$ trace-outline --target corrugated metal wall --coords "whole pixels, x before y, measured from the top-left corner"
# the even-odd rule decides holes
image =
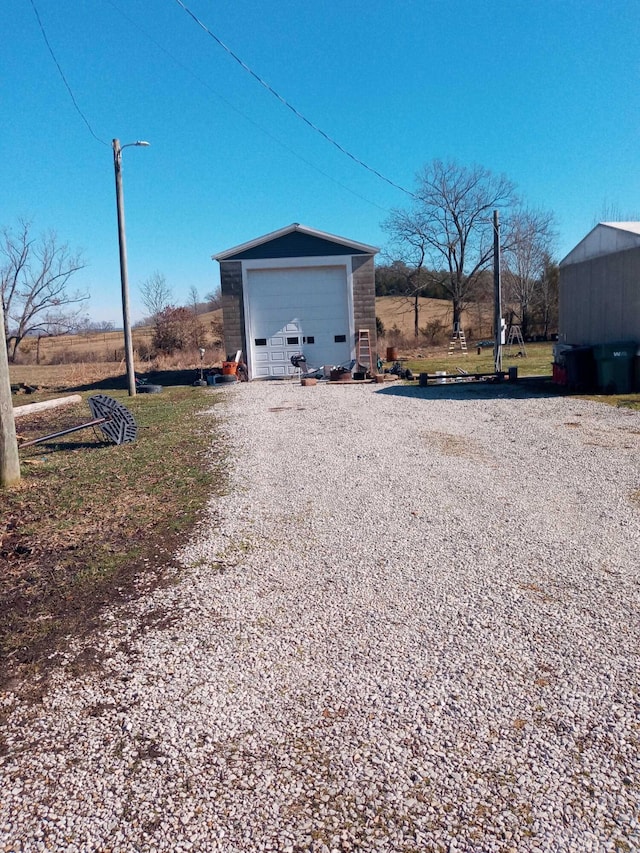
[[[620,341],[634,341],[640,344],[640,247],[579,262],[560,266],[559,323],[559,341],[573,345],[590,345]]]

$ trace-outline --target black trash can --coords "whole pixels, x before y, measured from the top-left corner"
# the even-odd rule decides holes
[[[601,393],[610,394],[627,394],[632,392],[634,387],[634,365],[636,353],[636,342],[616,342],[607,344],[601,344],[594,347],[594,355],[597,369],[598,389]]]
[[[588,393],[596,390],[596,366],[593,348],[588,346],[581,346],[563,351],[563,355],[566,372],[566,384],[569,390],[580,393]]]

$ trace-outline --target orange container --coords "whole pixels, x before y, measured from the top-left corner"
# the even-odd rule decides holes
[[[238,364],[235,362],[223,362],[222,367],[222,371],[223,375],[236,375],[237,371]]]

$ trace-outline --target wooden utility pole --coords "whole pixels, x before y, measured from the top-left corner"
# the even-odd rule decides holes
[[[495,209],[493,214],[494,254],[494,320],[493,324],[494,328],[494,369],[496,373],[502,371],[502,322],[501,289],[500,250],[500,235],[499,212]]]
[[[129,396],[136,396],[134,361],[130,317],[128,275],[123,194],[122,183],[122,173],[121,166],[122,150],[118,139],[113,139],[113,146],[116,193],[118,232],[121,279],[125,355],[128,389]]]
[[[136,396],[133,346],[130,320],[129,293],[125,228],[124,207],[122,183],[122,150],[127,147],[148,147],[150,143],[143,140],[121,145],[118,139],[113,139],[112,143],[114,160],[117,212],[122,298],[125,354],[129,396]]]
[[[0,343],[0,487],[9,487],[20,481],[20,470],[18,449],[13,409],[6,342],[4,338]],[[0,329],[4,332],[4,313],[2,300],[0,297]]]

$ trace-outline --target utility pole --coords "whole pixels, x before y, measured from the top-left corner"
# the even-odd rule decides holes
[[[134,361],[130,317],[129,294],[124,209],[122,181],[122,148],[136,146],[149,146],[147,141],[138,141],[121,146],[118,139],[113,139],[113,148],[116,192],[119,247],[121,282],[125,354],[129,396],[136,396]]]
[[[493,211],[494,260],[494,369],[496,373],[502,371],[502,323],[501,290],[500,249],[500,234],[499,213],[497,209]]]
[[[11,390],[6,342],[3,340],[0,344],[0,487],[9,487],[19,482],[21,477]],[[4,330],[4,312],[2,299],[0,297],[0,329]]]

